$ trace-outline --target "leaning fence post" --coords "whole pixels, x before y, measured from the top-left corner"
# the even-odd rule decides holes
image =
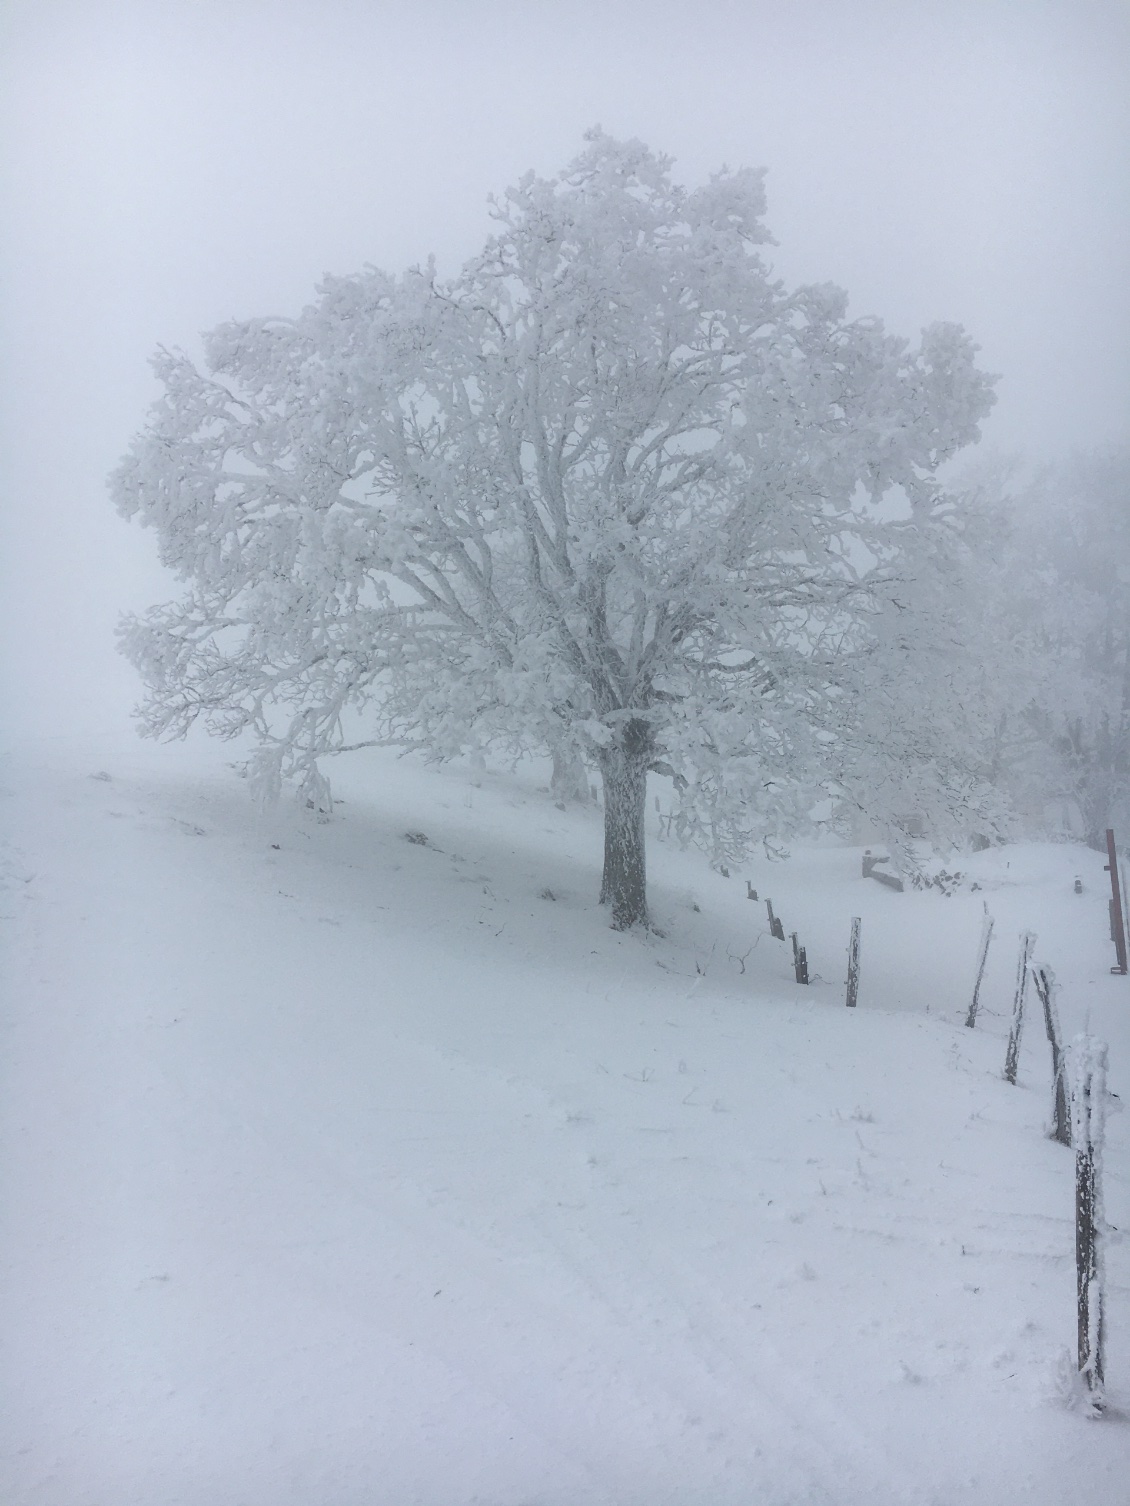
[[[766,903],[770,929],[770,933],[775,939],[784,940],[785,936],[781,920],[774,913],[771,899],[767,898]]]
[[[849,945],[846,1002],[846,1007],[856,1007],[858,999],[859,971],[860,965],[860,942],[861,920],[858,916],[851,921],[851,935]]]
[[[993,935],[994,921],[987,908],[987,903],[984,907],[982,930],[979,946],[976,975],[971,1003],[964,1024],[969,1028],[974,1028],[979,1004],[979,994],[985,971],[988,950]]]
[[[1117,965],[1110,969],[1112,973],[1126,975],[1128,971],[1127,945],[1115,839],[1113,829],[1106,829],[1106,838],[1108,861],[1106,868],[1110,875],[1112,894],[1109,904],[1111,938],[1115,945]]]
[[[1103,1411],[1105,1321],[1104,1317],[1104,1226],[1101,1179],[1105,1113],[1107,1045],[1087,1035],[1078,1035],[1071,1044],[1071,1087],[1072,1134],[1076,1152],[1076,1178],[1075,1185],[1078,1359],[1078,1373],[1089,1394],[1093,1414]]]
[[[1012,1021],[1006,1054],[1004,1074],[1005,1080],[1011,1084],[1016,1084],[1026,990],[1030,960],[1036,937],[1034,933],[1024,931],[1020,938],[1021,945],[1014,996]]]
[[[1053,1098],[1052,1115],[1049,1128],[1049,1137],[1069,1147],[1071,1143],[1071,1136],[1065,1079],[1065,1066],[1056,999],[1058,988],[1051,967],[1032,968],[1033,981],[1043,1008],[1046,1031],[1051,1049],[1053,1080]]]

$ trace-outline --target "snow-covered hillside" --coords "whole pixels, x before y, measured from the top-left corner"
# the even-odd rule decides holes
[[[1066,1034],[1089,1025],[1111,1044],[1111,1088],[1130,1097],[1130,980],[1111,977],[1103,858],[1084,849],[1026,845],[961,860],[980,890],[895,894],[860,876],[859,849],[814,849],[725,878],[651,834],[652,910],[665,935],[615,934],[597,905],[600,813],[556,809],[532,773],[436,771],[374,753],[335,770],[339,815],[324,826],[290,803],[260,815],[217,749],[56,746],[5,761],[3,1092],[5,1344],[1,1498],[12,1506],[992,1506],[1120,1506],[1130,1489],[1130,1246],[1109,1241],[1109,1417],[1092,1422],[1064,1404],[1056,1376],[1074,1342],[1073,1155],[1044,1137],[1051,1078],[1041,1020],[1030,1013],[1017,1088],[1000,1079],[1019,930],[1038,932],[1037,958],[1055,967]],[[1109,1120],[1107,1216],[1130,1228],[1129,1118]],[[984,900],[997,920],[979,1028],[964,1029]],[[800,988],[747,878],[806,945],[814,983]],[[843,1008],[850,916],[863,921],[861,1005]]]

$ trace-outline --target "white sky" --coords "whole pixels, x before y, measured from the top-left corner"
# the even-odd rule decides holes
[[[530,167],[552,174],[580,150],[582,131],[594,122],[674,155],[683,181],[698,181],[722,164],[767,166],[774,266],[788,281],[833,280],[848,288],[853,313],[874,313],[908,337],[935,319],[958,319],[982,346],[982,364],[1004,376],[985,442],[1038,459],[1130,436],[1130,5],[1123,0],[974,0],[646,0],[292,0],[11,0],[0,12],[3,398],[3,701],[9,720],[46,729],[122,722],[137,687],[111,646],[117,611],[174,594],[155,567],[151,539],[115,518],[103,485],[155,394],[145,361],[157,342],[194,349],[197,334],[223,319],[299,309],[324,271],[349,272],[369,261],[396,270],[433,252],[451,273],[488,233],[485,199]]]

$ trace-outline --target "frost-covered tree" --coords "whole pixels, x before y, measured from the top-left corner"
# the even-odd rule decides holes
[[[418,747],[439,758],[486,748],[541,749],[599,766],[605,806],[604,897],[619,928],[646,920],[644,813],[648,769],[674,777],[686,827],[724,856],[781,825],[825,788],[837,799],[898,809],[930,788],[951,811],[971,788],[939,729],[928,611],[935,561],[961,531],[934,478],[938,465],[976,438],[993,393],[960,327],[933,325],[915,349],[871,318],[847,319],[845,294],[829,284],[787,290],[766,268],[762,173],[726,170],[695,191],[673,183],[668,159],[593,131],[581,156],[554,180],[529,174],[492,207],[497,232],[452,281],[429,264],[396,278],[378,270],[327,279],[301,316],[226,324],[205,339],[205,368],[163,350],[154,364],[166,391],[112,482],[118,509],[157,530],[163,560],[189,584],[185,598],[123,625],[124,646],[147,683],[143,731],[179,735],[199,718],[217,734],[257,736],[256,776],[268,790],[297,775],[311,800],[329,801],[319,759],[367,743]]]
[[[1043,804],[1069,812],[1088,843],[1103,849],[1107,826],[1130,830],[1130,449],[1076,454],[1018,486],[1000,504],[1004,526],[993,555],[997,566],[987,624],[1008,653],[1007,683],[1003,685],[1000,739],[1005,745],[999,777],[1034,817]]]

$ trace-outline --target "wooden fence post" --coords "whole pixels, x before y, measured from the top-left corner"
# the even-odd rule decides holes
[[[971,1003],[964,1024],[969,1028],[974,1028],[979,1004],[979,994],[984,975],[989,947],[993,935],[994,921],[985,904],[984,909],[982,931],[979,945],[976,975]]]
[[[1011,1084],[1016,1084],[1025,999],[1030,961],[1036,938],[1034,933],[1024,932],[1020,936],[1021,947],[1018,965],[1013,1007],[1012,1021],[1006,1054],[1004,1074],[1005,1080]]]
[[[1075,1181],[1078,1363],[1078,1373],[1089,1394],[1092,1413],[1099,1414],[1103,1409],[1105,1325],[1104,1320],[1104,1265],[1103,1236],[1105,1231],[1101,1180],[1105,1114],[1107,1045],[1087,1035],[1078,1035],[1071,1044],[1071,1086],[1072,1136],[1076,1151],[1076,1177]]]
[[[858,916],[851,921],[851,935],[849,945],[846,1002],[847,1007],[857,1007],[860,963],[860,942],[861,920]]]
[[[767,898],[766,903],[770,930],[770,934],[776,939],[784,941],[785,937],[782,921],[774,913],[771,899]]]
[[[1034,985],[1042,1004],[1047,1035],[1051,1049],[1053,1080],[1052,1114],[1049,1129],[1049,1137],[1066,1146],[1072,1145],[1065,1076],[1065,1065],[1056,1000],[1057,986],[1051,967],[1032,968]]]
[[[1108,860],[1106,868],[1110,875],[1112,894],[1110,902],[1110,922],[1111,938],[1115,945],[1117,964],[1110,972],[1126,975],[1128,971],[1127,941],[1114,833],[1112,829],[1106,829]]]
[[[796,983],[808,985],[809,981],[807,963],[806,950],[798,944],[797,932],[792,932],[791,939],[793,952]]]

